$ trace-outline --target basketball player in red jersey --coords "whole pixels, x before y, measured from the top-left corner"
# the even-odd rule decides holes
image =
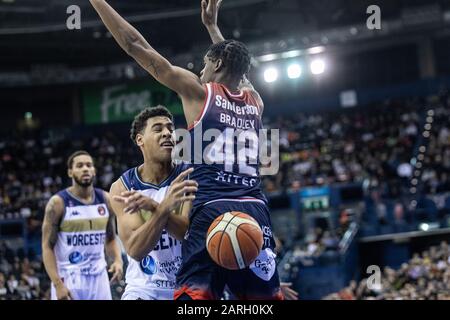
[[[210,36],[213,43],[217,43],[221,42],[225,40],[218,26],[217,19],[218,21],[218,14],[220,6],[221,6],[222,0],[201,0],[202,16],[202,22],[206,28]],[[286,300],[298,300],[298,292],[297,292],[291,288],[292,283],[286,282],[282,282],[280,285],[284,296]],[[248,80],[246,76],[244,76],[239,87],[243,88],[244,87],[253,88],[251,84]]]
[[[263,100],[248,81],[243,81],[250,68],[250,56],[247,48],[243,43],[233,40],[218,41],[211,46],[204,58],[205,65],[200,77],[187,70],[173,65],[156,51],[143,37],[140,33],[122,18],[105,0],[89,0],[119,45],[159,82],[176,92],[181,98],[185,116],[191,134],[192,156],[191,160],[194,170],[189,178],[196,181],[199,186],[190,216],[190,226],[182,245],[182,265],[177,276],[177,289],[174,299],[220,299],[226,284],[238,299],[282,299],[278,274],[276,270],[274,250],[275,246],[266,199],[262,192],[259,171],[259,134],[262,129]],[[241,270],[233,271],[227,270],[215,264],[209,256],[205,247],[206,232],[213,220],[224,212],[239,211],[251,215],[259,224],[264,234],[264,245],[258,258],[249,267],[241,266]],[[218,132],[212,144],[211,137],[205,142],[205,133]],[[200,138],[200,151],[196,148]]]

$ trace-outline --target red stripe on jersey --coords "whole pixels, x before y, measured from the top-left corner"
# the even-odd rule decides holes
[[[188,130],[191,130],[196,124],[198,122],[201,120],[203,113],[206,107],[207,107],[209,94],[208,89],[208,88],[207,84],[204,85],[205,91],[205,96],[203,106],[197,118],[192,124],[188,126]],[[213,91],[213,90],[211,87],[211,96]]]
[[[261,107],[259,105],[257,100],[253,94],[253,91],[249,90],[245,90],[245,91],[248,95],[251,100],[253,100],[254,105],[258,108],[259,111],[261,111]]]

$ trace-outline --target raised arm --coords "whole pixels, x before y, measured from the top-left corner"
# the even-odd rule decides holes
[[[46,206],[44,219],[42,227],[42,253],[44,266],[48,275],[56,290],[57,299],[60,300],[72,299],[71,294],[60,277],[58,273],[56,258],[54,251],[55,246],[57,241],[60,228],[60,224],[64,213],[64,204],[62,198],[56,195],[49,199],[49,201]]]
[[[213,43],[217,43],[225,40],[218,26],[217,19],[218,21],[218,14],[222,1],[223,0],[202,0],[201,4],[202,14],[202,22],[207,30]],[[261,110],[261,114],[262,114],[264,106],[261,98],[258,92],[256,91],[246,75],[245,74],[239,85],[239,90],[246,90],[251,92]]]
[[[137,261],[142,260],[156,245],[161,235],[163,229],[167,222],[167,215],[156,213],[152,215],[151,210],[147,210],[149,214],[130,214],[127,210],[126,212],[127,205],[126,201],[120,201],[120,199],[127,190],[120,180],[117,180],[111,187],[110,194],[112,198],[111,206],[117,217],[119,236],[126,250],[127,254]],[[157,204],[155,204],[153,211],[156,211]],[[146,220],[147,216],[151,217]]]
[[[205,91],[198,76],[191,72],[182,68],[173,65],[153,48],[135,28],[124,19],[104,0],[90,0],[91,4],[97,12],[107,28],[117,42],[126,53],[135,59],[137,63],[152,75],[157,81],[176,92],[181,96],[185,110],[186,118],[189,124],[195,120],[202,107],[205,95]]]
[[[210,36],[212,41],[214,44],[225,40],[218,26],[217,20],[218,18],[218,13],[222,0],[202,0],[201,4],[202,12],[202,21],[208,32]]]

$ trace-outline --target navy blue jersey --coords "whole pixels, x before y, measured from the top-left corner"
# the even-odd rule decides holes
[[[57,195],[61,197],[63,199],[65,207],[85,206],[89,206],[84,203],[84,202],[68,191],[68,187],[58,192]],[[94,193],[93,202],[89,205],[99,205],[103,204],[106,205],[106,202],[104,196],[104,192],[103,190],[98,188],[94,188]]]
[[[266,201],[261,189],[261,183],[259,175],[259,135],[262,128],[261,111],[255,98],[250,91],[243,91],[238,95],[231,94],[225,86],[217,83],[209,83],[205,85],[206,91],[205,103],[202,111],[194,125],[190,128],[191,142],[191,161],[194,171],[189,178],[199,182],[199,188],[193,206],[194,211],[198,207],[210,201],[224,198],[231,199],[250,197]]]
[[[138,171],[138,167],[131,168],[124,172],[120,178],[123,184],[127,190],[136,190],[141,191],[150,189],[153,190],[158,190],[167,187],[169,187],[173,180],[178,177],[179,174],[188,169],[190,165],[184,163],[180,163],[175,166],[172,170],[168,177],[158,185],[142,181],[139,175]]]

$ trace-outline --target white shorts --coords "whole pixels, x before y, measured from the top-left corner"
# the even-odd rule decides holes
[[[59,274],[64,283],[70,292],[74,300],[112,300],[111,289],[106,268],[103,272],[97,275],[81,275],[69,270],[60,271]],[[51,300],[57,300],[56,295],[56,290],[52,282],[51,289]]]
[[[135,287],[127,285],[121,298],[123,300],[173,300],[174,296],[174,289],[157,289],[149,288]]]

